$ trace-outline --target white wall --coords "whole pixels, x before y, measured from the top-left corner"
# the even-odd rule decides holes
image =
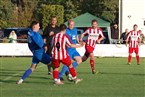
[[[121,45],[117,46],[114,44],[97,44],[95,48],[94,53],[95,56],[104,57],[127,57],[128,55],[128,47],[124,46],[126,45]],[[0,56],[32,56],[32,54],[28,47],[28,44],[26,43],[0,43]],[[145,45],[141,45],[140,48],[140,52],[139,50],[140,57],[145,57]],[[81,56],[83,56],[85,52],[85,48],[83,47],[79,48],[77,48],[77,49]],[[132,55],[135,56],[135,54]]]
[[[125,31],[125,28],[129,28],[127,29],[131,30],[133,29],[133,25],[136,24],[138,25],[138,29],[142,30],[145,35],[145,27],[143,23],[145,22],[143,22],[145,19],[145,0],[122,0],[122,10],[123,8],[122,13],[122,31]]]

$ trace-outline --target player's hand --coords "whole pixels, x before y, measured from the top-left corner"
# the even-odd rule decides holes
[[[52,30],[49,34],[49,36],[55,35],[54,34],[54,32]]]
[[[100,44],[100,40],[97,40],[96,43],[99,44]]]
[[[127,42],[126,44],[126,48],[128,46]]]
[[[80,42],[79,44],[82,46],[86,45],[85,44],[85,42]]]

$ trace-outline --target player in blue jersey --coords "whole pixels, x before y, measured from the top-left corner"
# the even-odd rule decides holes
[[[66,33],[70,39],[73,44],[75,44],[79,43],[79,38],[78,37],[77,30],[74,26],[74,21],[73,20],[69,20],[68,23],[68,28],[66,29]],[[71,64],[74,66],[75,69],[78,65],[78,64],[82,63],[82,59],[80,55],[77,51],[76,48],[69,48],[67,49],[69,54],[69,55],[72,60],[73,60],[75,61]],[[62,79],[62,76],[66,73],[67,73],[68,69],[68,68],[65,64],[62,68],[61,72],[59,74],[59,78]],[[67,74],[68,79],[69,80],[71,80],[71,75],[69,74]]]
[[[36,69],[38,63],[41,62],[45,64],[49,64],[51,60],[51,57],[50,56],[46,54],[44,47],[44,42],[41,36],[38,32],[40,27],[38,22],[37,21],[33,21],[31,24],[31,28],[33,28],[29,30],[28,33],[28,40],[27,38],[28,42],[28,46],[31,51],[33,55],[32,60],[32,64],[30,68],[25,71],[25,72],[19,81],[16,82],[16,84],[22,84],[23,81]]]

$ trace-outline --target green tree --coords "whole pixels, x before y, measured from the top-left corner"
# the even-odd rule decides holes
[[[58,21],[58,25],[59,25],[64,22],[63,17],[64,19],[64,7],[60,5],[42,5],[42,10],[41,8],[40,13],[41,11],[40,16],[42,16],[42,25],[43,23],[42,28],[44,29],[50,22],[52,16],[56,16]]]
[[[13,18],[13,9],[14,9],[13,5],[10,0],[0,0],[0,28],[12,27],[11,26],[15,24],[12,22],[10,21],[13,20],[14,16]]]
[[[89,12],[90,13],[106,20],[110,22],[118,21],[118,17],[119,5],[119,0],[80,0],[81,3],[80,8],[82,10],[81,13]]]
[[[28,27],[29,26],[31,21],[35,19],[34,17],[33,19],[33,15],[36,9],[38,2],[39,1],[33,0],[23,0],[17,4],[16,4],[15,8],[16,6],[15,14],[14,14],[16,18],[16,26],[19,27]]]

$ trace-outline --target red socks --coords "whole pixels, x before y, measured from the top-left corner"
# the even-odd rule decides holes
[[[94,67],[94,60],[90,60],[90,65],[92,70],[96,69]]]
[[[69,67],[70,74],[73,76],[71,77],[76,77],[76,72],[74,68],[74,67],[70,68]]]
[[[140,57],[138,56],[136,56],[137,63],[140,63]]]
[[[58,79],[58,75],[59,75],[58,71],[53,71],[53,77],[54,79]]]
[[[132,56],[130,54],[128,57],[128,63],[130,63],[132,58]]]

